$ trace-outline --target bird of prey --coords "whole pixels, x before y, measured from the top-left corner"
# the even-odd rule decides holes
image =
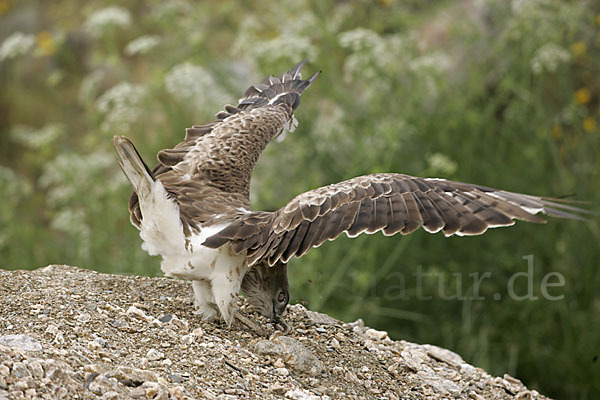
[[[144,249],[151,255],[162,255],[161,269],[166,275],[192,280],[196,312],[204,318],[211,319],[220,316],[230,325],[237,313],[237,298],[241,290],[261,314],[279,321],[289,299],[286,264],[291,257],[300,257],[311,249],[344,233],[351,237],[367,232],[382,231],[384,235],[408,234],[421,227],[431,233],[442,231],[446,235],[480,235],[489,228],[513,225],[515,219],[538,223],[546,222],[538,214],[571,219],[582,219],[579,213],[585,211],[562,200],[516,193],[478,185],[433,178],[422,178],[396,173],[381,173],[357,177],[302,193],[278,210],[270,212],[252,210],[249,198],[251,174],[259,156],[271,140],[282,137],[297,126],[294,113],[299,104],[300,96],[318,76],[319,71],[306,80],[301,77],[301,64],[276,77],[271,76],[247,90],[236,106],[226,105],[211,123],[186,129],[185,139],[174,147],[158,152],[158,163],[152,170],[144,162],[131,141],[116,135],[113,142],[121,168],[134,188],[129,204],[131,221],[140,231]]]

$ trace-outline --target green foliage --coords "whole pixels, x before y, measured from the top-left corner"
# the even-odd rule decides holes
[[[64,263],[117,273],[159,274],[159,260],[143,253],[137,232],[128,222],[127,199],[131,190],[114,160],[109,139],[123,133],[132,139],[149,162],[158,150],[178,143],[185,127],[209,121],[225,102],[234,102],[248,85],[308,57],[307,73],[321,68],[324,72],[305,94],[298,112],[299,129],[282,143],[274,143],[265,151],[254,175],[252,198],[256,209],[277,209],[299,192],[361,174],[388,171],[448,178],[528,193],[599,201],[600,8],[592,1],[529,0],[340,2],[307,0],[290,2],[174,1],[120,2],[63,0],[52,2],[0,0],[0,188],[0,258],[3,268],[32,268],[52,263]],[[292,299],[345,320],[363,317],[369,325],[389,331],[393,338],[433,343],[455,350],[468,361],[498,374],[507,372],[544,393],[561,398],[594,398],[600,391],[600,262],[600,229],[597,218],[590,222],[552,221],[545,226],[521,224],[470,238],[448,238],[419,231],[407,237],[362,236],[351,240],[343,237],[291,262]],[[515,272],[526,271],[528,254],[533,255],[535,300],[512,300],[506,286]],[[565,299],[553,301],[544,298],[540,283],[549,272],[561,273],[566,286],[548,291]],[[474,297],[473,273],[491,273],[478,288],[483,300],[443,300],[454,292]],[[417,285],[416,271],[434,274]],[[525,279],[518,279],[515,292],[526,293]],[[433,295],[430,300],[417,299],[418,294]]]

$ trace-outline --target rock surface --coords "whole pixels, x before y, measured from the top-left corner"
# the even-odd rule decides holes
[[[270,339],[262,337],[242,326],[234,324],[230,329],[218,322],[203,322],[193,314],[191,287],[188,282],[170,279],[109,275],[67,266],[52,265],[35,271],[0,271],[0,399],[197,399],[279,398],[296,399],[447,399],[546,399],[511,376],[492,377],[483,370],[465,363],[459,355],[438,347],[391,340],[386,333],[365,327],[362,321],[343,323],[323,314],[309,312],[301,305],[290,306],[286,319],[292,330],[284,336],[276,332]],[[259,320],[242,300],[241,311]]]

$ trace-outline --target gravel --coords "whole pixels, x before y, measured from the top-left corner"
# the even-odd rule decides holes
[[[289,306],[286,319],[292,330],[284,335],[251,310],[244,300],[240,301],[241,312],[260,322],[272,336],[263,337],[236,322],[230,329],[220,322],[203,322],[193,313],[192,292],[189,282],[173,279],[110,275],[63,265],[52,265],[33,271],[0,271],[0,399],[179,399],[348,399],[547,399],[534,390],[528,390],[519,380],[508,375],[493,377],[480,368],[469,365],[456,353],[431,345],[422,345],[389,339],[387,333],[366,327],[362,321],[343,323],[327,315],[309,311],[300,305]]]

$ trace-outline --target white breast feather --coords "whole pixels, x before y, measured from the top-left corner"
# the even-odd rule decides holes
[[[152,184],[152,191],[150,197],[140,198],[140,206],[143,217],[141,227],[140,236],[144,241],[142,248],[151,255],[160,255],[164,258],[160,267],[167,276],[171,276],[196,280],[211,280],[217,275],[228,274],[234,269],[245,266],[246,254],[235,255],[229,244],[223,246],[217,249],[208,248],[201,245],[207,238],[215,234],[227,226],[228,222],[201,228],[200,232],[187,238],[183,235],[183,228],[180,218],[179,207],[175,201],[169,198],[160,180]]]

